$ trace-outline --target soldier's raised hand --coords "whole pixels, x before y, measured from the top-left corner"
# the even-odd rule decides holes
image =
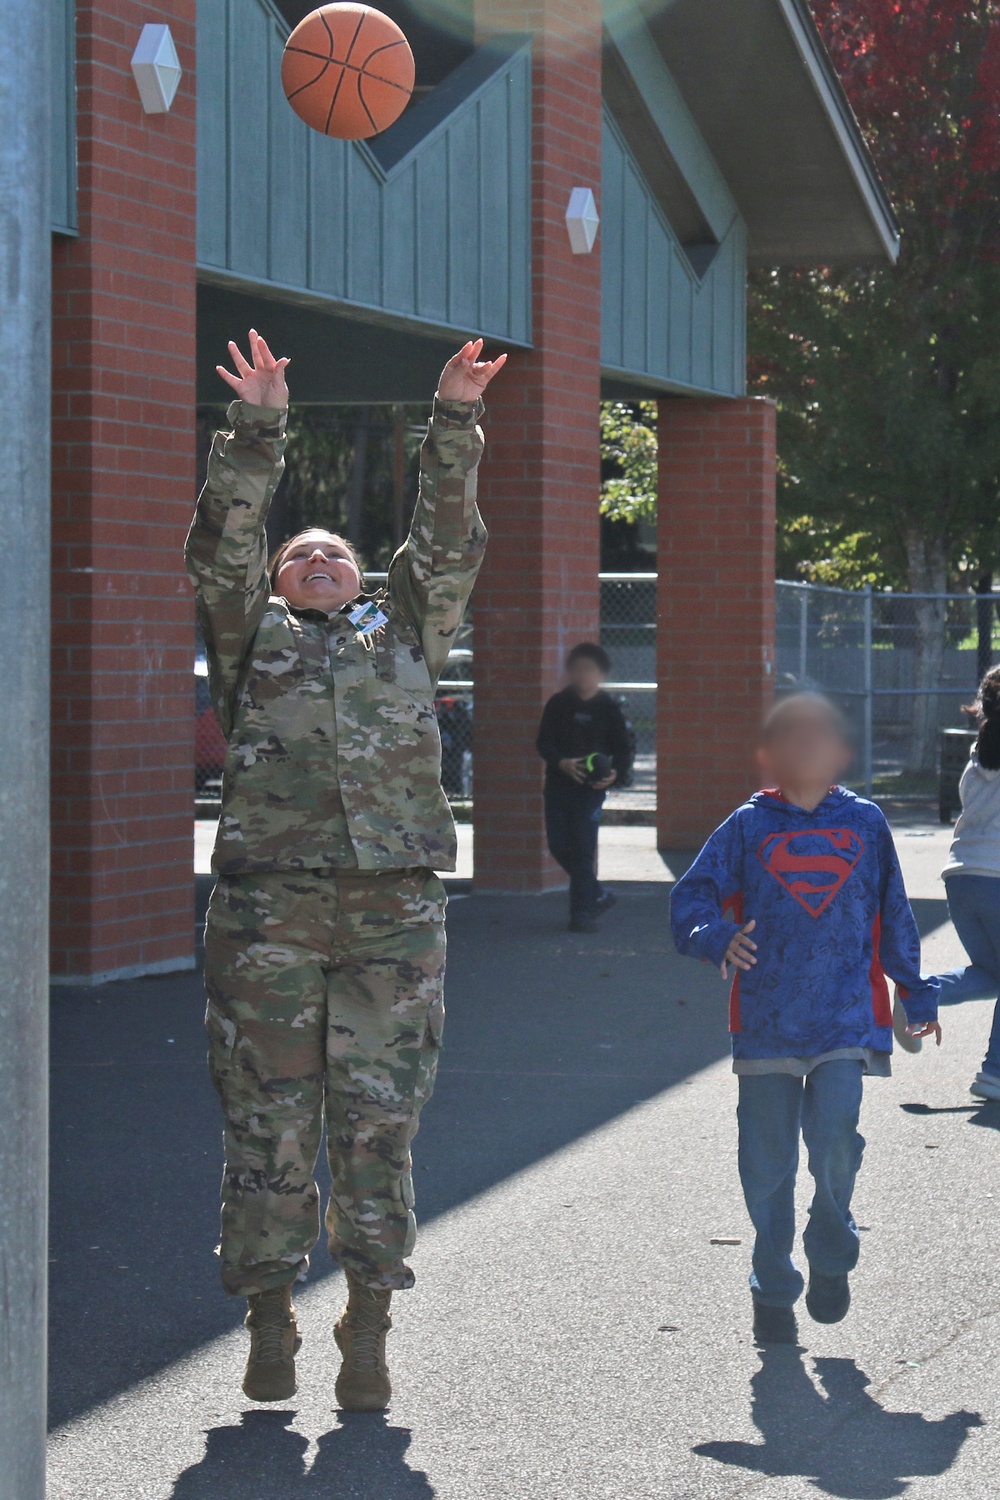
[[[480,398],[487,384],[506,362],[506,353],[499,355],[494,361],[479,361],[483,346],[483,339],[476,339],[465,344],[461,350],[447,362],[440,377],[437,394],[440,399],[446,400],[474,402]]]
[[[249,332],[249,342],[252,364],[248,363],[233,340],[227,345],[237,371],[235,375],[221,365],[216,366],[217,372],[242,400],[254,405],[284,410],[287,406],[289,397],[284,372],[290,361],[287,357],[275,359],[266,341],[252,328]]]

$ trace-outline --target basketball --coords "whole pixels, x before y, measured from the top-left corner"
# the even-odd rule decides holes
[[[379,11],[360,3],[333,3],[312,11],[294,28],[285,45],[281,68],[282,87],[294,111],[315,131],[337,138],[351,140],[369,138],[386,129],[401,115],[410,97],[414,81],[414,59],[407,39],[396,23]]]

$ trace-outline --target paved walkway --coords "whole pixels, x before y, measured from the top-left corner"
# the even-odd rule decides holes
[[[217,1107],[204,1073],[197,978],[167,978],[54,997],[52,1500],[662,1500],[742,1497],[949,1500],[997,1493],[1000,1297],[996,1188],[1000,1106],[975,1106],[966,1090],[984,1049],[988,1006],[950,1012],[944,1049],[899,1061],[894,1079],[869,1085],[863,1127],[870,1143],[856,1202],[865,1240],[850,1319],[833,1329],[803,1323],[804,1349],[757,1352],[750,1341],[746,1284],[749,1233],[734,1167],[734,1082],[728,1068],[724,989],[708,969],[675,958],[665,929],[669,876],[644,829],[608,829],[601,857],[623,898],[596,938],[564,932],[564,898],[459,898],[452,903],[448,1036],[438,1091],[417,1144],[419,1209],[418,1288],[399,1297],[391,1344],[397,1394],[387,1418],[347,1418],[334,1411],[332,1322],[343,1288],[322,1251],[300,1302],[305,1332],[300,1395],[285,1410],[250,1409],[238,1390],[245,1345],[239,1306],[218,1292],[211,1253],[219,1161]],[[927,967],[960,960],[937,877],[946,835],[930,825],[898,829],[898,842],[926,940]]]

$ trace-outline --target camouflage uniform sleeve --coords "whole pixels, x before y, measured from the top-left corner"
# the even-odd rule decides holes
[[[388,584],[389,599],[419,631],[430,676],[435,685],[441,674],[484,555],[487,534],[476,503],[476,475],[485,442],[478,421],[483,411],[483,403],[436,400],[421,452],[419,493],[408,538],[391,561]]]
[[[205,640],[213,700],[222,729],[227,735],[231,732],[245,661],[270,595],[264,522],[283,469],[286,412],[235,400],[226,412],[232,430],[215,433],[206,478],[185,547],[185,562],[197,592],[199,616]]]

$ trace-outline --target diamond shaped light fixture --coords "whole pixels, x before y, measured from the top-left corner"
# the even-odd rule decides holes
[[[164,113],[170,111],[182,73],[176,49],[169,26],[164,24],[146,23],[143,28],[131,61],[131,68],[145,113]]]
[[[595,243],[600,220],[592,190],[584,187],[574,187],[571,192],[565,218],[571,249],[574,254],[587,254],[591,252]]]

